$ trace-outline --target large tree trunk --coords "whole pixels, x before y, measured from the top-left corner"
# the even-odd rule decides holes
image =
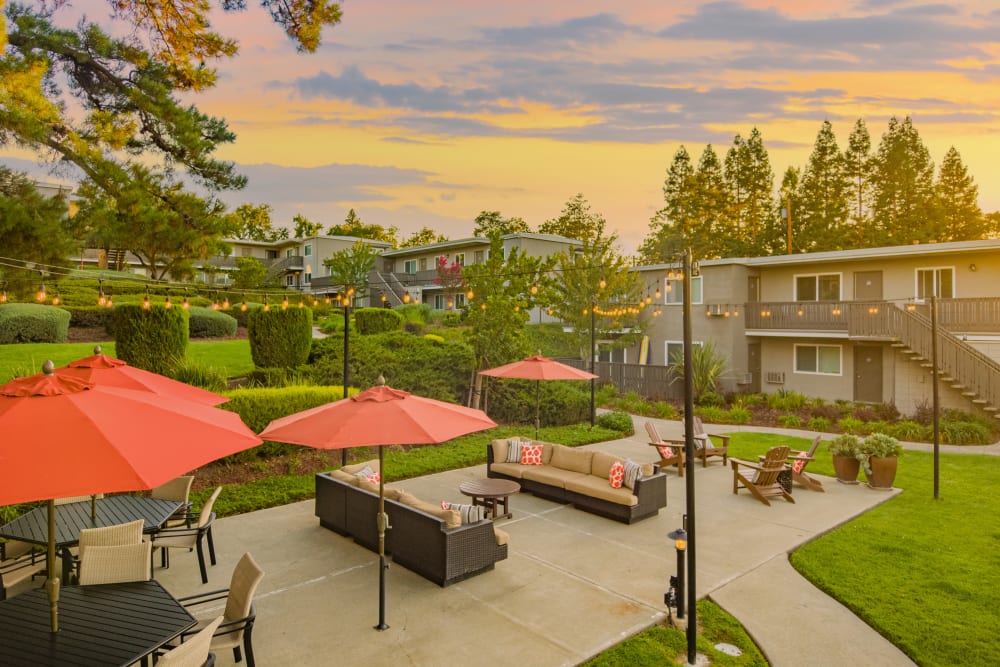
[[[479,409],[482,391],[482,376],[476,371],[474,380],[472,384],[472,394],[470,404],[470,408]]]

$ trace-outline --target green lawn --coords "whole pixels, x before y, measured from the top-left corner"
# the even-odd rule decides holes
[[[95,343],[29,343],[0,345],[0,383],[6,382],[13,377],[39,373],[45,360],[51,359],[58,367],[76,359],[92,355]],[[248,340],[192,341],[188,347],[188,356],[192,361],[205,365],[223,368],[227,377],[237,377],[245,374],[254,369]],[[115,357],[115,344],[112,342],[100,343],[104,354]]]

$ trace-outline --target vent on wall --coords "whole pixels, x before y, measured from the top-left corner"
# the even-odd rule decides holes
[[[738,375],[736,381],[738,385],[749,385],[753,383],[753,376],[752,372],[746,372]]]
[[[766,373],[765,378],[766,382],[772,384],[784,384],[785,378],[784,372],[779,372],[770,371]]]

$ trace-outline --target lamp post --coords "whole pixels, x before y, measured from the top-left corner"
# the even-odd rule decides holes
[[[684,250],[682,270],[683,274],[683,348],[684,370],[684,410],[686,485],[686,519],[688,562],[687,590],[688,596],[688,617],[686,630],[688,661],[688,665],[695,665],[697,656],[696,651],[697,625],[696,616],[696,552],[695,469],[693,377],[692,332],[692,291],[691,284],[695,272],[692,259],[691,248]]]
[[[344,338],[343,361],[343,398],[348,398],[349,378],[349,316],[351,300],[350,294],[351,290],[347,289],[345,285],[345,291],[341,299],[344,317]],[[347,449],[341,449],[342,453],[342,460],[341,465],[346,467],[348,458]]]
[[[933,499],[939,499],[939,443],[940,439],[939,424],[940,403],[938,381],[939,376],[938,369],[938,349],[937,336],[938,332],[937,315],[937,299],[936,294],[931,294],[930,299],[931,343],[931,360],[933,423]]]
[[[687,544],[687,533],[683,526],[687,526],[687,518],[685,514],[682,523],[682,527],[669,533],[668,537],[674,541],[677,558],[677,575],[671,578],[671,585],[675,592],[674,598],[677,609],[677,617],[682,620],[685,616],[685,602],[684,598],[685,592],[685,552]]]
[[[592,301],[590,310],[591,320],[590,362],[590,370],[591,374],[595,374],[596,341],[596,301]],[[591,378],[590,383],[591,395],[590,418],[591,427],[595,427],[596,415],[596,378]]]

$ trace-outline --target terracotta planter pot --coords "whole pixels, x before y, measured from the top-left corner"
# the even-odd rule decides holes
[[[834,455],[832,458],[835,471],[838,481],[845,484],[858,484],[858,476],[860,469],[860,462],[854,456],[846,456]]]
[[[882,489],[886,490],[891,489],[896,475],[898,462],[898,457],[870,457],[869,464],[872,470],[871,476],[866,474],[868,481],[868,486],[874,489]]]

